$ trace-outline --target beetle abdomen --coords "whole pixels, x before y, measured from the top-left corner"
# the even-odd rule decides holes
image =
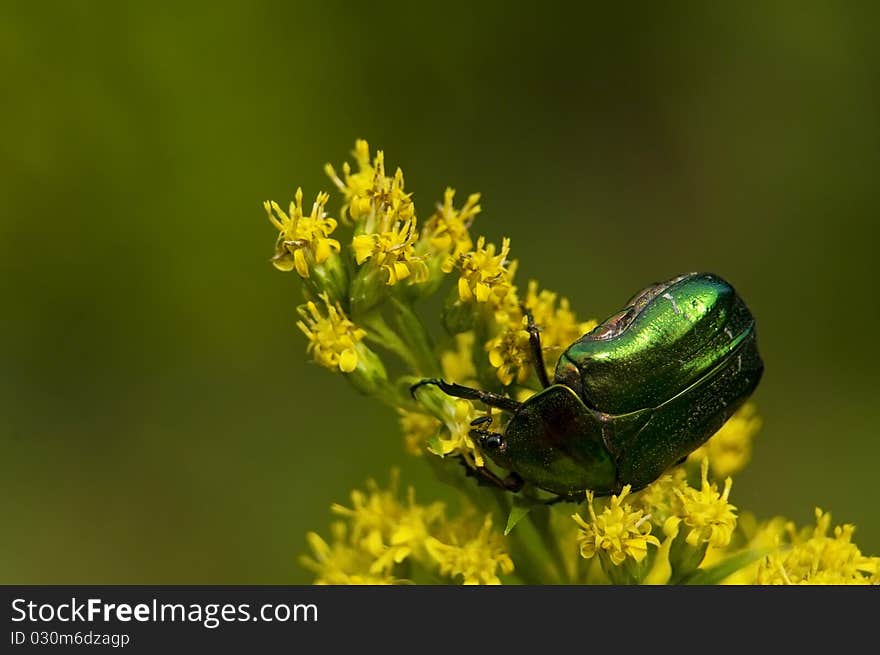
[[[648,287],[630,301],[630,305],[608,319],[569,347],[560,359],[556,371],[556,381],[572,388],[589,407],[601,412],[617,415],[660,406],[699,380],[737,349],[744,339],[754,338],[754,321],[745,304],[728,283],[713,274],[691,273]]]
[[[636,431],[621,430],[609,436],[609,445],[616,454],[619,485],[630,484],[635,489],[641,488],[657,479],[662,473],[692,452],[718,431],[757,387],[763,372],[763,364],[757,349],[755,332],[753,328],[732,352],[695,384],[650,412],[652,417]]]

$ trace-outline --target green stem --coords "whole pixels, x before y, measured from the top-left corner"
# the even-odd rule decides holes
[[[351,384],[360,392],[377,399],[394,409],[396,409],[402,406],[406,407],[412,404],[403,399],[395,388],[387,382],[379,387],[375,387],[368,389],[364,389],[354,382],[350,376],[346,376]]]
[[[367,339],[398,355],[411,369],[418,369],[417,360],[405,342],[387,324],[384,319],[377,310],[369,313],[360,319],[360,324],[367,329]]]
[[[412,309],[397,298],[391,297],[390,302],[394,312],[397,325],[417,365],[414,372],[429,377],[438,377],[441,373],[440,363],[436,354],[430,337],[422,321]]]
[[[551,527],[550,520],[550,508],[543,506],[535,506],[529,513],[527,517],[538,534],[544,547],[547,551],[554,563],[559,579],[569,583],[571,582],[571,577],[567,567],[564,555],[560,548],[559,542]]]

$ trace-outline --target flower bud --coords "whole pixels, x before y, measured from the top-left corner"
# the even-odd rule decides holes
[[[365,314],[387,297],[387,287],[383,280],[385,273],[375,265],[373,261],[368,261],[357,271],[351,284],[350,295],[352,313],[357,316]]]
[[[302,279],[307,297],[316,298],[326,294],[332,303],[340,302],[344,306],[348,306],[348,274],[343,261],[339,254],[333,253],[326,261],[313,267],[310,272],[310,276]]]
[[[384,397],[390,392],[394,393],[388,380],[387,373],[380,357],[371,349],[362,342],[359,342],[356,347],[357,355],[357,367],[346,376],[352,385],[362,393],[366,395]]]

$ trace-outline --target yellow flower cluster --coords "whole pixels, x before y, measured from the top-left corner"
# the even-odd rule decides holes
[[[567,298],[559,298],[557,294],[545,289],[539,291],[537,281],[531,280],[528,284],[527,293],[521,304],[531,312],[541,334],[541,341],[549,376],[553,372],[557,359],[568,346],[595,327],[597,321],[578,322]],[[531,373],[532,359],[528,333],[526,329],[527,320],[517,299],[516,287],[507,296],[507,310],[503,315],[505,320],[501,326],[502,331],[486,344],[490,363],[496,370],[498,379],[505,385],[526,383]]]
[[[354,371],[357,367],[359,358],[357,346],[367,333],[358,327],[346,316],[339,303],[333,304],[325,293],[321,296],[326,314],[320,310],[315,302],[309,301],[298,309],[302,319],[296,323],[309,340],[308,350],[312,353],[317,363],[332,370],[337,369],[346,373]]]
[[[316,575],[315,584],[394,584],[412,582],[414,577],[424,576],[426,582],[444,580],[468,584],[500,584],[499,574],[509,575],[514,569],[502,535],[492,529],[492,516],[487,514],[480,525],[470,513],[451,521],[446,518],[444,504],[437,502],[422,506],[415,502],[414,490],[409,488],[405,503],[398,498],[398,475],[393,471],[389,489],[382,489],[373,481],[368,481],[366,491],[352,491],[350,507],[335,503],[330,510],[343,519],[332,524],[330,544],[313,532],[306,537],[312,553],[301,557],[300,563]]]
[[[470,195],[462,208],[457,210],[453,206],[455,190],[448,187],[445,191],[443,205],[438,205],[437,212],[425,223],[424,234],[432,247],[439,253],[449,253],[443,264],[444,272],[450,272],[459,258],[472,250],[473,244],[469,230],[475,218],[482,210],[479,204],[480,194],[476,193]]]
[[[618,496],[612,496],[602,513],[596,513],[594,495],[587,493],[589,522],[576,513],[573,518],[580,527],[579,542],[581,555],[588,559],[598,554],[606,574],[615,582],[637,582],[666,583],[672,580],[682,580],[695,573],[710,547],[722,549],[729,545],[736,526],[735,507],[728,503],[731,484],[729,477],[722,492],[708,480],[708,460],[704,459],[701,466],[700,488],[693,488],[688,483],[685,469],[678,467],[632,497],[632,502],[623,502],[631,493],[627,485]],[[665,538],[663,544],[651,531],[656,527]],[[650,551],[649,544],[658,547]]]
[[[405,450],[410,454],[418,456],[423,454],[425,444],[438,433],[441,422],[432,416],[421,412],[398,409],[400,429],[404,437]]]
[[[456,208],[454,189],[446,188],[433,213],[421,224],[401,168],[388,175],[383,151],[372,154],[366,140],[356,141],[353,164],[324,168],[343,198],[338,217],[351,236],[341,239],[326,209],[328,194],[319,193],[309,212],[303,207],[303,191],[298,188],[286,212],[274,201],[263,204],[277,235],[272,263],[279,270],[298,272],[305,297],[297,324],[308,340],[307,351],[320,366],[341,373],[357,390],[395,409],[407,452],[418,456],[465,496],[463,515],[448,521],[443,503],[418,504],[411,488],[401,501],[396,476],[387,490],[373,483],[353,492],[349,504],[332,506],[335,518],[328,540],[312,532],[307,538],[311,553],[300,560],[320,584],[396,584],[409,582],[491,584],[503,581],[641,584],[715,583],[826,584],[880,582],[880,558],[864,556],[852,541],[853,525],[831,526],[831,515],[817,511],[816,527],[799,531],[781,517],[761,522],[731,504],[732,476],[748,463],[761,420],[753,403],[746,403],[710,440],[654,483],[634,493],[628,485],[611,498],[597,498],[585,489],[586,504],[574,513],[561,502],[548,507],[546,494],[527,484],[517,496],[480,484],[507,474],[485,458],[470,435],[476,419],[483,429],[504,433],[506,414],[486,416],[480,403],[446,395],[435,386],[422,386],[413,400],[408,389],[421,378],[438,378],[523,401],[540,388],[541,371],[535,371],[526,320],[530,312],[540,333],[549,378],[562,351],[597,324],[578,320],[568,299],[531,281],[517,287],[509,238],[494,243],[470,232],[482,210],[479,194],[471,194]],[[445,335],[423,323],[419,302],[444,288],[448,290],[439,312]]]
[[[472,379],[480,376],[473,366],[475,348],[482,348],[485,354],[477,360],[481,366],[489,365],[502,385],[525,384],[531,373],[531,356],[522,307],[530,309],[540,330],[549,368],[553,366],[562,349],[593,327],[595,322],[578,322],[567,300],[531,281],[521,299],[513,282],[517,263],[509,259],[511,240],[504,238],[500,249],[481,236],[474,242],[469,231],[481,209],[479,194],[470,194],[462,207],[454,207],[455,190],[447,187],[442,201],[419,233],[413,196],[405,190],[404,175],[399,167],[391,177],[386,174],[384,152],[378,151],[373,158],[367,141],[357,140],[353,153],[357,171],[345,162],[341,175],[328,163],[324,169],[345,198],[340,214],[345,222],[356,227],[349,254],[358,267],[349,292],[357,323],[361,312],[371,311],[383,299],[377,280],[390,287],[402,282],[437,284],[439,277],[458,269],[457,296],[460,303],[475,305],[474,312],[490,319],[481,330],[488,338],[483,344],[469,346],[465,357],[461,349],[440,351],[439,358],[444,364],[456,358],[473,368]],[[287,215],[273,202],[265,202],[266,211],[279,232],[273,263],[282,270],[295,270],[306,279],[315,267],[327,263],[334,274],[326,277],[336,281],[345,277],[344,266],[338,259],[341,243],[329,236],[337,227],[336,221],[326,216],[327,194],[320,193],[309,217],[302,214],[302,193],[299,189]],[[349,372],[356,360],[354,344],[366,335],[362,329],[354,330],[338,303],[322,326],[334,325],[333,329],[309,330],[310,350],[321,365]],[[377,340],[399,352],[409,345],[387,340],[387,333],[376,334]],[[307,307],[310,322],[319,320],[314,303]],[[471,330],[457,330],[457,337],[475,338]],[[333,300],[341,299],[339,289],[332,289]],[[459,436],[450,439],[458,444],[467,441]],[[481,314],[479,307],[489,308],[488,314]],[[461,376],[449,376],[463,382]]]
[[[469,435],[472,421],[479,415],[473,404],[469,401],[458,399],[450,399],[444,406],[446,410],[444,420],[446,430],[434,440],[428,440],[428,450],[436,455],[445,456],[451,454],[460,455],[471,467],[482,467],[485,463],[483,456]]]
[[[515,382],[521,385],[527,381],[531,372],[531,355],[528,331],[518,326],[514,328],[508,328],[485,344],[489,355],[489,362],[496,370],[497,376],[501,383],[506,386]]]
[[[880,557],[865,557],[852,541],[854,526],[847,524],[835,527],[830,536],[831,515],[816,508],[816,526],[798,532],[791,523],[786,525],[789,543],[781,546],[777,551],[767,555],[759,565],[755,581],[759,584],[880,584]]]
[[[731,477],[726,479],[723,491],[719,492],[714,484],[708,481],[708,459],[704,459],[701,465],[701,486],[699,490],[688,486],[673,489],[679,501],[680,509],[677,516],[667,520],[664,529],[667,533],[674,529],[670,524],[677,527],[680,520],[687,530],[686,542],[694,547],[704,544],[719,548],[729,545],[736,523],[735,507],[728,502],[732,484]]]
[[[392,286],[409,277],[416,283],[427,280],[428,270],[423,258],[417,255],[415,246],[419,238],[416,226],[415,208],[410,194],[406,192],[403,173],[399,167],[391,178],[385,172],[384,152],[378,151],[371,165],[368,143],[361,140],[356,143],[355,156],[360,170],[353,175],[348,164],[343,167],[343,180],[337,176],[333,167],[328,164],[326,169],[332,180],[346,197],[347,203],[343,208],[343,215],[358,221],[358,234],[353,238],[352,247],[357,264],[362,265],[369,260],[378,269],[385,273],[385,284]]]
[[[461,271],[458,283],[458,293],[463,302],[485,303],[498,312],[504,306],[513,287],[512,281],[516,268],[516,263],[508,260],[510,249],[510,238],[504,238],[500,250],[496,253],[496,246],[492,243],[486,244],[486,238],[481,236],[478,240],[475,249],[461,254],[457,263]]]
[[[474,585],[479,584],[496,585],[502,583],[497,573],[510,574],[514,571],[514,563],[505,549],[502,536],[493,530],[491,515],[487,515],[482,525],[475,535],[467,535],[470,525],[457,526],[448,532],[448,544],[437,538],[429,538],[425,544],[427,550],[439,565],[440,572],[455,579],[461,579],[464,585]]]
[[[325,172],[331,180],[343,194],[346,199],[341,212],[342,220],[349,224],[351,219],[357,219],[369,213],[372,208],[371,192],[374,187],[376,171],[372,165],[368,141],[361,139],[357,139],[353,153],[359,170],[353,173],[351,167],[347,162],[342,165],[343,176],[341,180],[332,165],[328,163],[325,166]]]
[[[375,559],[367,552],[350,544],[346,523],[339,521],[333,523],[331,527],[332,540],[329,544],[315,532],[311,532],[306,535],[307,542],[311,549],[313,555],[302,555],[299,559],[301,565],[315,574],[314,584],[321,585],[389,585],[403,582],[384,572],[376,574],[370,573]]]
[[[392,285],[411,276],[417,282],[422,282],[427,278],[428,270],[423,260],[415,256],[414,244],[417,238],[414,218],[389,225],[387,230],[377,233],[355,236],[352,245],[357,263],[361,264],[372,258],[378,267],[387,273],[387,284]]]
[[[336,229],[337,223],[333,218],[327,217],[324,209],[329,197],[326,193],[319,193],[309,216],[304,216],[302,204],[303,196],[302,188],[298,188],[287,214],[275,201],[265,201],[264,207],[269,219],[279,231],[276,243],[276,252],[272,259],[273,265],[280,270],[285,271],[296,270],[301,277],[310,277],[310,267],[324,263],[333,253],[340,251],[340,242],[328,236]]]
[[[597,554],[609,561],[614,565],[620,565],[628,556],[639,563],[648,555],[648,545],[660,546],[660,542],[651,532],[650,516],[640,509],[634,509],[630,504],[622,502],[630,493],[631,487],[627,484],[619,495],[612,496],[610,503],[599,516],[594,509],[594,498],[591,492],[587,492],[587,505],[589,512],[590,522],[586,521],[577,513],[572,517],[580,527],[580,533],[578,537],[580,552],[584,558],[590,558]]]

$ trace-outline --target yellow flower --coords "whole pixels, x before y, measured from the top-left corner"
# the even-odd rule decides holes
[[[367,481],[367,493],[356,489],[351,494],[351,508],[336,503],[331,508],[334,514],[347,518],[351,526],[351,542],[375,559],[367,571],[372,574],[389,573],[394,565],[401,562],[423,547],[430,525],[443,519],[444,505],[438,502],[427,506],[416,505],[412,487],[408,491],[408,504],[402,505],[397,498],[398,476],[395,470],[388,490],[381,490],[373,480]]]
[[[546,289],[538,291],[538,282],[531,280],[523,303],[530,311],[540,332],[542,349],[548,369],[548,375],[552,375],[556,362],[563,351],[596,325],[595,321],[578,322],[568,300]],[[521,309],[515,287],[507,296],[504,302],[505,309],[496,314],[496,318],[505,318],[502,331],[486,344],[490,363],[495,368],[499,380],[506,386],[516,380],[520,385],[527,380],[532,368],[532,358],[526,319]]]
[[[406,193],[403,172],[401,168],[397,168],[393,177],[385,176],[384,155],[383,151],[378,151],[375,160],[374,166],[375,170],[372,187],[366,192],[371,198],[373,212],[380,217],[380,225],[386,226],[395,220],[407,221],[415,218],[415,209],[410,194]]]
[[[701,466],[701,489],[698,490],[688,486],[674,490],[681,503],[679,517],[690,530],[687,535],[686,541],[692,548],[707,542],[711,547],[719,548],[729,545],[732,534],[736,526],[736,507],[728,503],[728,499],[732,484],[731,477],[726,479],[723,492],[719,493],[714,483],[710,484],[708,480],[708,460],[704,459]]]
[[[351,545],[347,538],[347,530],[344,523],[336,521],[330,529],[334,537],[330,545],[315,532],[307,533],[307,541],[312,551],[312,556],[304,555],[299,558],[300,565],[316,574],[314,585],[386,585],[401,582],[388,574],[374,574],[369,571],[375,559],[364,551]]]
[[[476,193],[470,195],[462,209],[456,210],[453,206],[455,189],[447,188],[445,192],[443,205],[439,205],[434,215],[426,222],[423,232],[436,252],[449,254],[443,265],[444,272],[450,272],[456,260],[463,254],[471,250],[473,243],[469,234],[469,230],[475,218],[482,210],[479,204],[480,194]]]
[[[342,219],[347,222],[349,217],[356,219],[362,217],[371,211],[371,192],[374,184],[375,170],[370,161],[369,145],[366,140],[358,139],[355,144],[354,156],[358,166],[358,171],[353,174],[350,166],[347,162],[343,164],[343,179],[339,177],[331,164],[327,163],[325,167],[325,172],[345,197],[346,201],[341,212]]]
[[[371,165],[369,146],[365,140],[356,140],[354,154],[359,170],[354,174],[349,164],[345,163],[342,170],[343,174],[341,179],[330,163],[325,165],[325,172],[346,198],[341,214],[344,221],[350,219],[359,220],[364,219],[366,232],[387,230],[390,224],[397,220],[405,221],[414,218],[415,214],[410,194],[405,193],[403,173],[399,167],[392,178],[385,174],[384,152],[378,151]]]
[[[502,535],[492,530],[492,515],[487,515],[478,533],[474,536],[467,535],[468,530],[461,524],[455,529],[447,529],[448,535],[444,541],[434,537],[427,539],[425,544],[427,552],[437,563],[442,574],[454,577],[460,576],[465,585],[487,584],[496,585],[501,583],[498,573],[509,574],[514,571],[514,563],[505,549]]]
[[[347,317],[338,303],[332,304],[326,294],[321,295],[326,311],[326,316],[319,310],[317,304],[311,301],[299,307],[298,311],[304,320],[298,321],[297,325],[309,340],[307,351],[312,353],[317,363],[332,370],[338,369],[343,372],[350,373],[356,369],[359,361],[358,345],[366,334],[364,330],[359,328]]]
[[[533,315],[536,325],[540,328],[542,345],[543,349],[550,352],[551,356],[546,358],[548,366],[555,367],[555,362],[564,350],[582,336],[594,328],[598,323],[594,320],[579,322],[571,307],[568,299],[546,289],[538,290],[538,282],[532,279],[528,284],[527,293],[523,302]]]
[[[652,523],[659,528],[663,528],[669,519],[673,517],[680,518],[682,511],[681,502],[678,493],[682,491],[687,487],[686,472],[683,467],[674,467],[670,473],[665,474],[636,494],[636,505],[642,509],[645,513],[650,515]]]
[[[528,378],[532,368],[531,361],[531,353],[528,332],[520,327],[505,330],[486,344],[490,363],[496,370],[498,379],[505,385],[510,385],[515,379],[518,384],[523,384]]]
[[[760,523],[751,513],[746,512],[739,517],[738,524],[738,530],[746,540],[743,551],[763,551],[768,552],[779,548],[786,530],[787,521],[781,515]],[[731,585],[739,585],[754,584],[762,561],[758,560],[736,571],[723,580],[720,584]],[[728,549],[717,549],[709,548],[701,565],[704,569],[710,567],[732,554]]]
[[[461,269],[461,274],[458,284],[459,298],[465,302],[489,303],[493,308],[501,308],[512,288],[512,280],[516,266],[516,262],[509,262],[507,258],[510,250],[510,238],[504,238],[500,252],[496,256],[496,248],[494,244],[486,245],[484,237],[479,237],[476,249],[462,255],[458,263]]]
[[[357,263],[361,264],[372,258],[376,265],[387,273],[386,284],[392,285],[411,276],[413,282],[421,282],[428,278],[429,271],[422,258],[416,255],[414,245],[416,239],[415,220],[412,218],[405,221],[395,223],[386,231],[355,236],[352,245]]]
[[[334,514],[343,518],[331,526],[332,539],[329,543],[313,532],[306,535],[313,554],[300,557],[300,563],[316,574],[315,584],[390,584],[408,582],[397,577],[402,570],[399,564],[412,561],[425,570],[456,578],[467,584],[500,584],[499,574],[510,574],[514,567],[501,534],[492,530],[492,517],[488,514],[480,525],[474,523],[471,507],[466,506],[465,514],[451,522],[446,520],[444,504],[437,502],[422,506],[416,503],[414,490],[409,487],[406,502],[399,501],[397,472],[393,471],[389,489],[381,489],[374,481],[368,481],[366,491],[356,490],[352,492],[350,506],[335,504],[331,508]]]
[[[270,220],[279,231],[272,263],[278,269],[284,271],[296,270],[301,277],[309,277],[309,268],[326,261],[332,253],[340,250],[339,241],[328,237],[335,229],[338,223],[332,218],[328,218],[324,209],[329,197],[326,193],[319,193],[309,216],[304,216],[302,205],[303,194],[302,189],[298,188],[295,195],[295,200],[291,203],[287,215],[275,201],[264,201],[264,207]]]
[[[754,403],[748,402],[741,407],[724,425],[713,437],[689,456],[689,462],[701,461],[704,457],[708,457],[712,474],[719,478],[734,474],[743,469],[750,459],[754,437],[759,430],[762,422]]]
[[[436,435],[441,423],[431,415],[402,409],[398,409],[400,428],[404,436],[405,448],[408,453],[414,455],[421,455],[425,445],[430,438]]]
[[[816,527],[795,534],[793,524],[788,526],[792,545],[770,554],[762,561],[757,571],[756,580],[757,584],[869,584],[876,582],[880,566],[880,558],[863,556],[858,548],[851,540],[854,526],[848,524],[834,527],[833,536],[827,536],[831,523],[831,515],[816,507]]]
[[[444,404],[444,422],[446,429],[436,439],[429,442],[428,450],[436,455],[445,456],[452,454],[461,455],[471,467],[483,467],[484,459],[481,453],[476,447],[469,434],[472,420],[480,416],[470,401],[459,399],[451,399]]]
[[[650,534],[652,527],[649,516],[623,502],[632,489],[629,484],[621,490],[619,495],[612,496],[609,506],[605,508],[602,514],[597,516],[594,507],[594,496],[592,492],[587,492],[587,497],[590,522],[585,521],[577,512],[572,517],[580,527],[578,538],[582,557],[591,558],[598,553],[607,556],[615,566],[621,565],[628,556],[639,563],[648,555],[648,545],[660,546],[660,542],[656,537]]]

